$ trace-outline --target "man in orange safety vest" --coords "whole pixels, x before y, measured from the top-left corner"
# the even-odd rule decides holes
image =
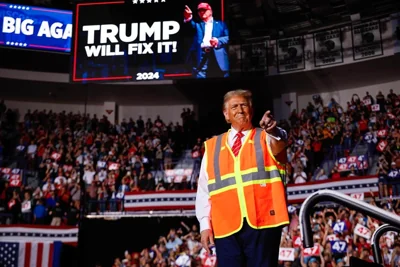
[[[225,93],[223,108],[224,117],[231,127],[227,132],[205,141],[205,153],[202,160],[196,200],[196,215],[200,223],[201,241],[204,248],[209,252],[211,247],[215,246],[218,267],[276,267],[278,262],[279,247],[282,227],[289,223],[286,200],[286,194],[284,181],[286,157],[287,133],[278,127],[270,112],[266,112],[260,122],[260,128],[256,128],[251,124],[253,113],[251,92],[246,90],[236,90]]]

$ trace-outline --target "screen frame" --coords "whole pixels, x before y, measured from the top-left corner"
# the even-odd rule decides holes
[[[71,65],[70,82],[74,83],[97,82],[112,82],[116,81],[125,82],[131,82],[135,83],[140,81],[134,80],[132,75],[124,76],[105,77],[89,78],[76,78],[77,62],[76,57],[78,45],[77,46],[78,40],[79,10],[80,6],[106,5],[115,4],[127,4],[125,0],[99,2],[99,0],[94,0],[93,2],[77,3],[74,8],[73,17],[74,29],[72,38],[71,43]],[[177,77],[177,79],[166,79],[158,80],[146,81],[146,83],[151,83],[155,81],[160,81],[193,80],[199,80],[192,77],[192,73],[177,73],[173,74],[164,74],[164,77]],[[220,0],[221,6],[221,21],[225,21],[225,0]],[[207,78],[207,80],[214,79],[216,78]],[[178,78],[180,77],[188,77],[186,78]],[[230,79],[228,77],[222,79]]]

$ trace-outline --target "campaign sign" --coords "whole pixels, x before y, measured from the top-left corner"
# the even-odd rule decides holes
[[[394,169],[395,170],[390,170],[389,174],[388,172],[388,177],[391,179],[396,179],[400,178],[400,172],[398,170]]]
[[[364,193],[354,193],[350,194],[350,197],[363,201],[364,201]]]
[[[382,130],[378,130],[377,133],[377,137],[380,138],[386,138],[388,135],[388,130],[386,129],[380,129]]]
[[[109,162],[108,165],[108,170],[118,170],[120,168],[120,164],[118,163],[113,162]]]
[[[380,20],[376,20],[365,23],[360,24],[352,26],[353,50],[353,54],[354,60],[358,60],[383,55],[383,49],[381,32],[380,25]]]
[[[340,158],[338,161],[338,168],[339,172],[350,171],[353,166],[356,170],[367,169],[368,169],[368,163],[367,158],[363,155],[359,155],[361,156],[351,156]]]
[[[289,38],[277,40],[277,49],[278,61],[277,59],[278,69],[279,73],[287,72],[305,69],[304,48],[304,41],[302,35],[297,37]]]
[[[132,1],[81,3],[76,5],[74,24],[73,49],[71,82],[116,81],[149,81],[169,79],[196,78],[194,79],[221,78],[229,77],[229,33],[227,25],[224,21],[224,10],[220,0],[209,1],[201,6],[195,0],[132,0]],[[206,25],[206,21],[213,23]]]
[[[314,52],[315,66],[318,67],[328,65],[338,64],[339,63],[343,63],[343,50],[341,36],[341,29],[335,29],[314,34],[314,44],[315,54]]]
[[[302,241],[300,236],[294,236],[293,239],[293,246],[294,248],[301,247],[302,245]]]
[[[6,3],[0,3],[0,46],[4,46],[12,48],[18,48],[40,50],[56,52],[69,53],[71,49],[71,40],[73,27],[72,24],[72,12],[69,11],[22,5],[18,5]]]
[[[343,233],[346,229],[347,231],[347,229],[346,225],[344,221],[339,221],[341,222],[336,222],[333,227],[334,232],[337,233]]]
[[[379,112],[380,110],[380,105],[379,104],[375,104],[371,106],[371,110],[375,112]]]
[[[380,141],[379,141],[376,148],[379,152],[383,152],[386,148],[388,146],[388,142],[386,140],[382,140]]]
[[[8,181],[10,187],[20,187],[22,184],[22,173],[21,169],[2,168],[0,168],[0,178],[4,180],[4,181]]]
[[[294,261],[294,248],[286,248],[280,247],[279,250],[279,261]]]
[[[338,240],[334,241],[330,241],[331,245],[331,249],[332,253],[336,254],[346,253],[347,251],[347,242],[345,241]]]
[[[317,256],[321,255],[320,254],[320,247],[319,243],[315,243],[313,247],[311,248],[304,248],[303,251],[304,257]]]
[[[168,183],[175,182],[173,183],[178,183],[182,182],[183,178],[186,177],[187,181],[189,181],[191,177],[193,170],[191,169],[172,169],[170,170],[165,170],[165,176]]]
[[[357,224],[354,229],[354,234],[355,234],[364,238],[369,239],[370,239],[370,238],[372,234],[370,230],[366,227],[360,224]]]

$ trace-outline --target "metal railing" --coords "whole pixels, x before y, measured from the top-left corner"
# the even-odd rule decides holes
[[[342,205],[354,210],[361,212],[365,215],[367,215],[389,224],[395,227],[400,228],[400,217],[392,213],[371,205],[364,202],[351,197],[339,192],[331,190],[321,190],[310,195],[303,203],[300,210],[299,216],[301,235],[302,240],[304,248],[309,248],[314,246],[313,239],[313,234],[311,224],[310,216],[312,208],[318,203],[328,201],[335,202]]]
[[[371,241],[371,246],[373,251],[373,255],[375,263],[383,265],[384,263],[382,257],[381,250],[379,245],[379,241],[383,234],[389,231],[391,231],[400,232],[400,228],[391,225],[385,224],[380,226],[380,227],[376,229],[371,238],[372,242]]]

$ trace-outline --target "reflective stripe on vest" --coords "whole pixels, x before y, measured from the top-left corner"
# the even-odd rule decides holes
[[[264,159],[263,152],[260,140],[262,130],[257,127],[254,139],[255,153],[256,151],[257,168],[253,168],[246,170],[241,171],[242,182],[245,184],[250,183],[270,183],[275,182],[282,179],[282,174],[284,174],[286,170],[279,170],[276,166],[266,167],[264,165]],[[224,191],[223,189],[229,190],[231,186],[236,185],[235,173],[228,174],[221,177],[220,172],[219,160],[221,148],[221,144],[223,135],[219,135],[217,138],[215,148],[213,164],[214,166],[215,180],[209,180],[208,188],[211,196],[212,195],[218,192],[215,191]]]
[[[253,229],[261,229],[278,227],[289,223],[284,189],[281,174],[285,170],[272,153],[268,144],[268,135],[260,128],[252,130],[246,137],[238,156],[234,156],[227,139],[229,132],[213,138],[205,143],[207,156],[208,187],[211,204],[211,220],[215,238],[223,238],[238,232],[242,228],[244,218]]]

